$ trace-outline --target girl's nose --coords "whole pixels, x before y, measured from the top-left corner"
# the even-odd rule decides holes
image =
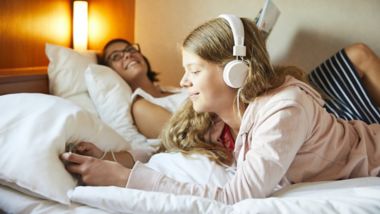
[[[191,86],[191,82],[188,77],[189,76],[187,71],[186,73],[185,71],[185,73],[181,79],[180,84],[181,87],[187,87]]]

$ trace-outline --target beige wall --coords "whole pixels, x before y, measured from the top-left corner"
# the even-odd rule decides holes
[[[273,0],[278,6],[282,12],[278,21],[268,40],[268,49],[274,63],[287,64],[295,64],[306,70],[310,70],[324,59],[346,45],[359,41],[369,44],[380,56],[380,0],[284,0]],[[183,39],[193,28],[207,20],[215,17],[222,13],[233,13],[240,16],[254,18],[265,0],[141,0],[137,0],[135,14],[135,41],[141,44],[143,52],[149,59],[154,69],[162,74],[159,77],[163,85],[172,85],[177,86],[183,72],[179,47]]]

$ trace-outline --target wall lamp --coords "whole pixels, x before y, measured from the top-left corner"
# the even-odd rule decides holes
[[[85,0],[73,0],[73,48],[77,50],[86,50],[88,45],[88,2]]]

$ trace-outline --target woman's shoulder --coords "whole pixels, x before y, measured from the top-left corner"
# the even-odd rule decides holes
[[[139,88],[137,89],[136,89],[132,96],[132,100],[135,100],[137,96],[141,97],[147,101],[164,108],[171,112],[173,112],[177,110],[179,106],[181,106],[187,98],[187,94],[185,90],[176,88],[176,90],[172,89],[170,93],[168,91],[168,95],[163,97],[154,97],[149,94],[143,90]]]
[[[184,88],[177,87],[173,86],[162,86],[158,85],[158,86],[162,92],[167,92],[165,93],[173,94],[182,93],[186,91]]]

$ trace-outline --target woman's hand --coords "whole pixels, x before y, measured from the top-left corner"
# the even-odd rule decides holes
[[[104,152],[92,143],[86,142],[81,142],[76,145],[75,146],[73,152],[76,153],[87,156],[91,156],[96,158],[100,158],[103,156]]]
[[[59,157],[64,161],[66,161],[66,169],[71,173],[76,174],[81,176],[81,180],[84,184],[94,186],[114,186],[125,187],[127,183],[129,176],[131,170],[122,166],[122,165],[117,162],[102,160],[93,157],[72,153],[64,153]]]

